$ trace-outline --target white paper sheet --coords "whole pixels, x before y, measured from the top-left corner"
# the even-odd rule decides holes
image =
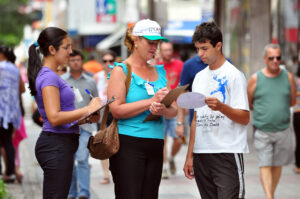
[[[189,93],[185,93],[179,96],[178,100],[177,98],[177,103],[180,107],[190,109],[198,108],[203,106],[206,105],[205,100],[205,96],[203,94],[194,92],[187,92]]]

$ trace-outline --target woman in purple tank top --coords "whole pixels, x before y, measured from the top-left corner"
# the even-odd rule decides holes
[[[93,98],[88,106],[75,110],[74,102],[75,96],[71,87],[56,74],[58,66],[66,64],[72,51],[71,41],[68,35],[64,30],[54,27],[50,27],[43,30],[40,34],[37,41],[32,44],[29,49],[28,76],[30,92],[35,98],[40,113],[43,120],[43,129],[37,141],[35,149],[36,157],[44,173],[43,194],[43,199],[58,199],[67,198],[71,182],[74,158],[74,154],[78,146],[79,130],[78,126],[73,126],[72,123],[77,120],[95,110],[101,106],[101,102],[100,98]],[[98,122],[101,113],[88,118],[88,122]],[[40,52],[43,56],[43,60],[40,59]]]

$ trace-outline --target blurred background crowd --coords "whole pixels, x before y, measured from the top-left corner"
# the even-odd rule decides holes
[[[120,62],[126,58],[129,53],[123,41],[127,27],[131,26],[140,19],[150,18],[158,22],[162,28],[162,35],[170,41],[171,45],[169,46],[171,54],[164,53],[161,46],[161,52],[156,61],[166,63],[174,59],[182,61],[178,73],[176,86],[179,80],[181,69],[185,61],[195,56],[196,52],[192,39],[195,27],[203,22],[215,21],[222,31],[223,35],[223,54],[240,70],[244,73],[247,79],[254,73],[264,67],[263,54],[264,46],[269,43],[278,43],[281,50],[281,66],[290,72],[296,77],[300,62],[300,0],[171,0],[38,0],[0,0],[0,43],[2,52],[11,51],[16,55],[12,62],[19,68],[20,76],[20,96],[28,86],[27,72],[28,48],[33,43],[44,28],[54,26],[66,30],[72,39],[72,48],[81,50],[84,56],[83,71],[94,79],[101,99],[106,102],[106,88],[107,84],[106,75],[110,71],[109,67],[114,61]],[[22,182],[23,174],[19,171],[20,163],[18,155],[18,143],[26,137],[26,129],[22,117],[21,126],[16,137],[14,146],[16,151],[15,168],[16,180]],[[103,161],[102,166],[104,175],[101,184],[110,184],[110,178],[107,161]],[[41,122],[33,98],[29,98],[32,103],[31,113],[36,123]],[[57,69],[60,75],[71,70],[65,65]],[[163,174],[163,178],[169,178],[168,174]],[[171,174],[175,174],[174,165]],[[10,182],[9,178],[4,181]]]
[[[85,55],[92,54],[99,60],[103,51],[110,49],[123,59],[127,56],[128,52],[122,41],[126,29],[126,25],[144,18],[150,18],[155,20],[162,26],[163,36],[167,37],[174,45],[174,56],[184,61],[193,56],[196,52],[192,43],[191,38],[196,25],[204,21],[214,20],[221,29],[224,36],[224,46],[223,53],[248,77],[255,71],[263,66],[262,55],[262,49],[266,44],[271,42],[280,44],[282,51],[282,62],[291,72],[296,73],[300,50],[299,49],[299,0],[266,0],[262,1],[256,0],[224,0],[220,1],[210,0],[111,0],[90,0],[85,2],[78,0],[11,0],[0,2],[1,19],[0,43],[14,48],[17,56],[16,64],[21,68],[22,76],[26,82],[25,72],[28,46],[36,39],[41,29],[50,26],[56,26],[68,31],[72,38],[74,48],[82,49]]]

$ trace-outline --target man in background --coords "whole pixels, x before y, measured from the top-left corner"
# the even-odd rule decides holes
[[[293,142],[292,137],[293,135],[290,128],[290,107],[295,105],[296,101],[296,85],[292,74],[286,70],[280,68],[281,53],[279,45],[275,44],[267,44],[264,49],[264,61],[266,65],[263,69],[252,75],[248,82],[248,86],[247,89],[250,109],[253,110],[253,124],[255,129],[254,136],[254,146],[256,150],[260,169],[260,178],[267,199],[274,199],[274,194],[280,178],[282,169],[282,166],[289,164],[293,159]]]
[[[170,89],[173,89],[177,87],[179,83],[181,71],[182,70],[183,62],[179,60],[174,59],[173,56],[173,44],[169,42],[161,42],[160,47],[160,53],[162,61],[157,64],[163,64],[166,71],[167,80],[167,84]],[[165,128],[164,127],[165,137],[165,143],[168,143],[167,142],[168,133],[173,139],[173,142],[171,152],[171,156],[169,159],[170,173],[175,176],[176,171],[176,167],[175,165],[174,158],[180,149],[181,146],[184,140],[180,138],[176,135],[175,131],[176,123],[176,118],[168,119],[164,118]],[[164,161],[162,177],[163,179],[167,179],[168,177],[167,164],[166,166],[167,160],[167,148],[166,144],[165,144],[164,149]]]
[[[91,124],[85,124],[80,126],[79,131],[80,129],[79,146],[77,152],[76,151],[71,185],[68,197],[70,199],[74,199],[78,197],[81,199],[88,199],[90,196],[90,169],[88,161],[89,157],[89,152],[87,148],[87,144],[89,139],[93,132],[97,130],[96,124],[95,123]],[[83,69],[82,67],[84,58],[82,53],[78,50],[74,49],[69,59],[68,64],[70,68],[70,71],[61,76],[73,89],[75,96],[75,108],[81,108],[88,105],[91,99],[90,95],[84,90],[88,89],[92,96],[98,97],[98,93],[97,89],[96,84],[92,78],[83,73]]]

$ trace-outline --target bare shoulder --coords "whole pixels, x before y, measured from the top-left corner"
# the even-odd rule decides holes
[[[252,75],[251,76],[248,81],[248,85],[256,84],[257,80],[257,73],[255,73]]]
[[[289,79],[292,80],[294,80],[294,77],[292,73],[287,71]]]
[[[122,77],[124,78],[126,75],[122,67],[114,67],[111,72],[111,77],[123,78]]]

